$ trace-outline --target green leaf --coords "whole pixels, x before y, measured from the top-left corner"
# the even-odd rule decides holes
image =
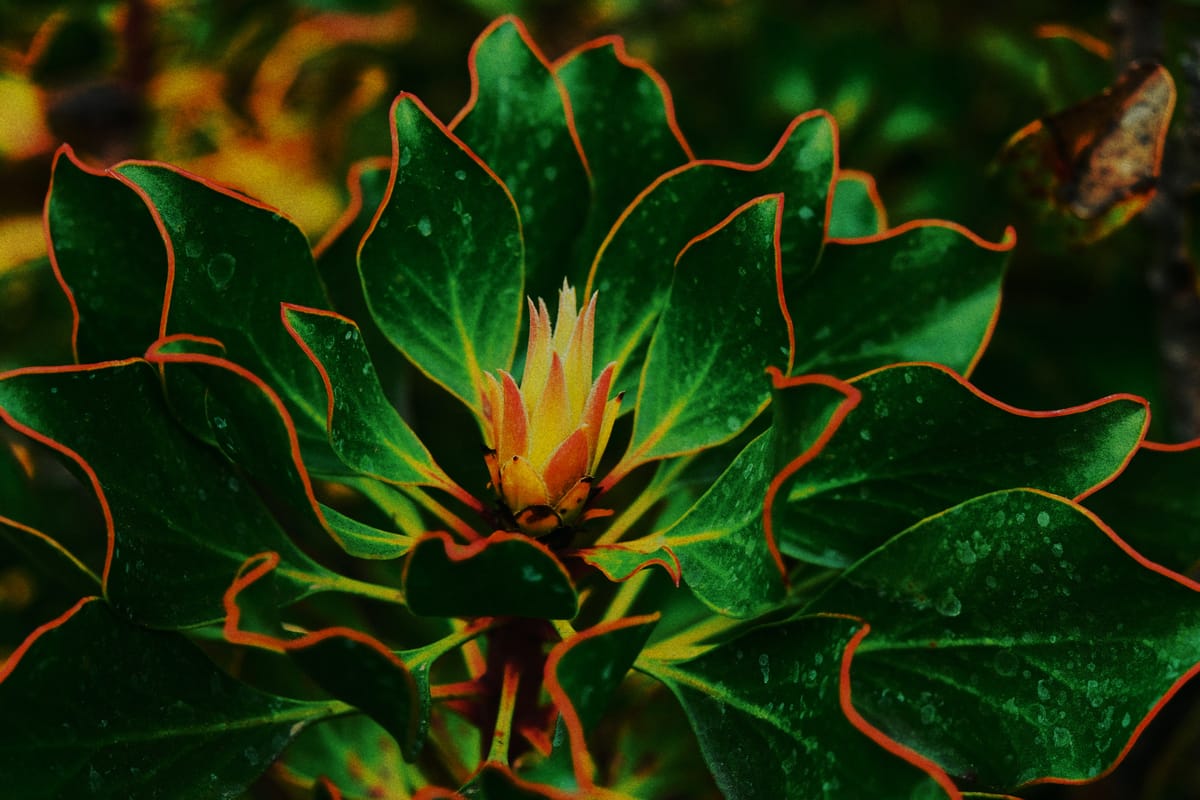
[[[970,371],[989,337],[999,304],[1001,280],[1015,237],[1010,228],[1002,242],[993,245],[949,222],[917,221],[862,240],[830,241],[816,270],[805,278],[785,281],[786,302],[795,324],[796,362],[792,373],[826,372],[845,378],[898,361],[925,361],[943,364],[963,374]]]
[[[576,242],[576,260],[582,269],[566,274],[575,285],[583,284],[590,262],[622,212],[640,192],[662,174],[689,161],[692,155],[676,124],[667,88],[660,77],[644,62],[630,58],[620,37],[606,37],[577,48],[555,64],[555,72],[569,95],[578,136],[587,159],[592,181],[592,199],[583,231]]]
[[[285,305],[283,312],[284,324],[321,373],[329,397],[328,428],[334,451],[347,466],[359,474],[380,479],[396,485],[413,484],[438,486],[450,483],[419,439],[399,415],[384,393],[358,327],[353,321],[330,312]]]
[[[639,195],[616,224],[596,256],[589,275],[586,294],[599,290],[606,310],[596,321],[595,363],[617,362],[620,369],[637,366],[629,361],[643,339],[648,336],[668,294],[677,257],[693,238],[719,224],[732,210],[770,193],[783,193],[780,247],[784,276],[803,275],[812,269],[824,241],[826,216],[836,162],[834,122],[824,111],[796,118],[769,156],[756,166],[720,161],[695,161],[666,174]]]
[[[603,623],[579,633],[557,644],[551,651],[546,664],[547,688],[562,712],[572,718],[567,727],[573,735],[587,731],[598,724],[611,698],[645,645],[659,617],[655,615],[624,618],[612,623]]]
[[[298,644],[288,652],[290,657],[323,688],[337,698],[359,708],[387,730],[400,746],[405,758],[414,759],[424,740],[421,693],[413,676],[402,662],[374,640],[350,630],[326,629],[310,643]],[[423,694],[429,694],[427,684]]]
[[[615,582],[623,582],[644,569],[656,565],[665,569],[677,586],[681,577],[679,561],[671,549],[658,537],[644,537],[644,538],[617,544],[603,544],[567,551],[565,555],[576,557],[603,573],[608,580]]]
[[[578,600],[570,579],[562,565],[545,546],[523,535],[497,532],[470,545],[456,544],[446,533],[434,532],[418,541],[409,555],[404,574],[404,589],[409,607],[417,615],[454,617],[516,616],[546,619],[571,619],[578,612]]]
[[[74,368],[48,368],[13,372],[0,376],[0,415],[11,425],[58,450],[78,463],[90,480],[104,512],[110,540],[104,573],[106,595],[116,608],[139,622],[157,627],[187,627],[222,618],[221,598],[228,583],[247,556],[266,549],[283,554],[287,587],[281,601],[294,600],[310,592],[314,583],[333,578],[293,545],[243,478],[220,454],[195,441],[173,422],[163,401],[156,371],[144,361],[129,361]]]
[[[679,559],[683,577],[696,596],[719,614],[736,617],[753,617],[776,604],[785,596],[781,567],[770,547],[762,523],[764,497],[773,473],[771,455],[771,435],[768,431],[750,443],[685,516],[662,535]]]
[[[1177,572],[1190,575],[1200,557],[1200,501],[1192,483],[1200,468],[1200,449],[1193,444],[1182,447],[1144,443],[1125,470],[1112,482],[1084,501],[1087,507],[1096,513],[1137,551],[1151,560]]]
[[[162,365],[168,377],[181,370],[196,376],[208,387],[204,412],[214,442],[226,456],[271,490],[292,512],[294,520],[332,537],[349,554],[370,558],[392,558],[407,550],[413,540],[403,534],[377,529],[340,514],[326,515],[324,506],[318,503],[307,467],[301,456],[298,432],[281,398],[256,375],[228,360],[208,355],[202,342],[199,352],[191,352],[194,343],[184,338],[176,338],[156,345],[147,356],[151,363]]]
[[[447,131],[414,96],[401,94],[394,105],[393,170],[386,199],[360,249],[360,269],[369,308],[377,325],[394,345],[425,374],[451,392],[479,416],[479,383],[483,371],[508,368],[513,358],[523,306],[522,289],[524,253],[517,207],[504,185],[463,143]]]
[[[999,489],[1031,487],[1074,498],[1111,479],[1123,467],[1140,442],[1149,420],[1145,401],[1131,396],[1112,397],[1078,408],[1054,412],[1025,412],[997,403],[948,370],[932,365],[912,364],[881,369],[851,381],[863,398],[826,447],[809,463],[777,483],[771,494],[772,524],[784,554],[816,564],[847,567],[898,532],[935,513],[982,494]],[[780,388],[775,392],[776,426],[803,430],[810,414],[805,397],[793,403],[794,388]]]
[[[949,780],[901,758],[913,759],[912,754],[889,752],[851,724],[844,711],[849,704],[848,686],[842,681],[842,666],[862,634],[863,623],[839,617],[804,617],[787,623],[762,627],[689,661],[677,663],[641,659],[638,666],[665,683],[680,700],[700,741],[704,756],[723,794],[731,800],[766,797],[808,798],[877,797],[946,798]]]
[[[283,399],[296,423],[306,458],[318,465],[331,459],[325,428],[323,387],[315,369],[285,331],[278,317],[281,302],[317,307],[329,305],[305,237],[298,227],[273,209],[166,165],[127,161],[116,169],[120,174],[140,187],[161,221],[169,243],[172,262],[164,336],[177,333],[214,338],[226,347],[225,357],[262,377]]]
[[[534,297],[551,297],[562,282],[575,237],[582,228],[588,206],[589,178],[562,86],[518,19],[508,16],[497,20],[477,38],[470,56],[472,98],[449,128],[480,156],[510,190],[518,207],[526,250],[525,291]]]
[[[791,327],[779,293],[779,227],[785,202],[777,195],[757,199],[741,208],[714,229],[697,238],[680,255],[667,304],[660,316],[643,369],[631,442],[622,462],[625,469],[652,460],[694,451],[732,439],[756,417],[769,400],[769,387],[762,377],[767,365],[790,362]]]
[[[357,262],[358,249],[387,193],[391,170],[389,158],[372,158],[352,164],[347,180],[351,201],[340,220],[312,249],[318,271],[333,303],[334,308],[357,323],[361,329],[375,326],[367,309]]]
[[[337,703],[308,703],[262,694],[226,676],[179,633],[148,631],[125,622],[99,599],[83,600],[66,614],[36,631],[0,672],[0,713],[7,722],[0,731],[0,774],[6,775],[6,793],[29,800],[56,800],[67,797],[123,800],[132,797],[214,798],[235,796],[269,766],[286,743],[304,724],[342,711]]]
[[[879,198],[874,178],[867,173],[851,170],[841,170],[838,174],[830,216],[828,236],[832,238],[860,238],[874,236],[887,229],[886,213]]]
[[[283,753],[278,768],[297,782],[313,782],[325,775],[349,798],[369,798],[381,800],[407,800],[411,796],[399,783],[404,769],[399,749],[390,735],[366,715],[349,715],[320,722],[304,729]]]
[[[84,362],[141,355],[158,336],[167,278],[167,249],[155,220],[138,193],[113,175],[90,170],[79,161],[70,147],[64,144],[56,154],[46,214],[52,260],[76,314],[74,341],[77,357]]]
[[[852,670],[855,707],[887,734],[933,759],[952,774],[969,777],[982,788],[1006,790],[1047,777],[1075,781],[1099,777],[1119,758],[1143,724],[1194,670],[1200,658],[1199,587],[1145,561],[1081,507],[1061,498],[1031,490],[1012,490],[979,497],[916,525],[864,558],[806,610],[853,613],[871,621],[873,632],[858,650]]]
[[[386,729],[399,745],[406,759],[414,759],[423,742],[428,725],[429,687],[424,671],[419,679],[401,658],[372,636],[345,626],[324,627],[298,636],[290,634],[279,613],[278,592],[278,554],[264,553],[249,558],[243,565],[224,598],[228,614],[223,627],[224,638],[235,644],[286,652],[297,666],[322,688],[337,698],[361,710]]]
[[[100,592],[103,580],[62,543],[38,529],[4,516],[0,516],[0,538],[9,543],[30,563],[38,567],[43,573],[52,577],[75,596]]]
[[[659,618],[658,614],[647,616],[629,617],[597,625],[560,642],[550,652],[545,665],[545,686],[560,713],[560,723],[567,731],[577,779],[582,786],[591,786],[595,778],[595,766],[588,752],[585,734],[600,722],[615,693],[644,647]]]

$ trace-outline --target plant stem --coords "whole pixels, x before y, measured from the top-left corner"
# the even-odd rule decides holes
[[[505,666],[498,711],[490,748],[486,761],[503,764],[507,764],[511,733],[519,683],[519,672],[514,662],[507,662]]]

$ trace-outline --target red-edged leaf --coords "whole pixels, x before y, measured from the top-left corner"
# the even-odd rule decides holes
[[[456,544],[447,533],[434,532],[419,540],[409,554],[404,573],[404,590],[410,610],[419,615],[451,617],[517,616],[547,619],[571,619],[578,612],[578,599],[568,574],[556,557],[541,543],[524,535],[500,532],[468,545]]]
[[[158,627],[188,627],[221,617],[220,597],[232,574],[249,554],[267,549],[279,551],[288,567],[284,602],[302,597],[315,585],[335,578],[292,544],[244,478],[221,454],[197,442],[174,423],[165,405],[156,371],[144,361],[127,361],[80,367],[28,369],[0,375],[0,420],[63,453],[80,467],[96,494],[107,525],[108,547],[103,576],[106,596],[115,607],[138,621]]]
[[[608,544],[576,549],[566,554],[578,558],[601,571],[610,581],[623,582],[644,569],[657,565],[667,571],[677,587],[681,577],[680,562],[670,547],[660,537],[647,537],[642,539],[616,544]]]
[[[343,707],[338,703],[297,701],[263,694],[229,677],[210,662],[199,649],[178,633],[146,630],[129,623],[98,598],[89,598],[34,632],[0,670],[0,712],[6,724],[0,727],[0,774],[5,777],[5,795],[24,800],[58,800],[69,797],[120,800],[136,797],[235,797],[268,767],[289,739],[308,723],[338,713]]]
[[[946,775],[932,763],[872,730],[855,724],[849,680],[852,654],[868,628],[856,620],[820,615],[759,628],[688,661],[671,663],[642,657],[637,666],[665,683],[681,702],[698,737],[707,762],[725,796],[733,800],[744,798],[891,797],[956,798],[960,796]]]
[[[446,129],[414,96],[401,94],[393,106],[393,161],[387,196],[359,250],[359,266],[368,307],[379,329],[412,363],[478,414],[482,372],[511,366],[522,309],[524,247],[516,204],[501,180],[465,144]]]
[[[611,699],[645,645],[659,618],[658,614],[646,616],[629,617],[610,623],[603,623],[562,641],[551,650],[545,665],[545,684],[561,715],[561,720],[568,733],[576,778],[580,787],[594,786],[595,766],[587,749],[586,732],[599,722]]]
[[[589,178],[566,92],[522,23],[514,17],[502,17],[491,24],[477,39],[468,58],[472,84],[470,100],[449,127],[489,165],[511,191],[519,209],[525,248],[525,291],[533,297],[551,297],[564,278],[574,239],[582,228],[588,207]]]

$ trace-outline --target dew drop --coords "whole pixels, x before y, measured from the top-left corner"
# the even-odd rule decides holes
[[[467,177],[467,173],[463,170],[457,170],[454,174],[455,178],[460,181],[465,181]]]
[[[403,167],[408,165],[411,161],[412,155],[410,148],[406,146],[401,149],[399,160],[399,165]]]
[[[232,279],[236,268],[236,259],[231,253],[223,252],[215,255],[210,259],[206,267],[207,274],[214,287],[220,290],[226,288]]]
[[[759,655],[758,661],[762,675],[763,683],[768,684],[770,675],[769,657],[766,653]]]
[[[425,237],[431,236],[432,226],[430,219],[426,216],[421,216],[417,223],[417,229],[420,234]]]
[[[939,598],[935,605],[936,610],[944,616],[951,617],[957,617],[961,612],[962,608],[962,604],[955,594],[953,590],[948,588]]]
[[[1037,522],[1039,526],[1043,527],[1047,527],[1050,522],[1050,517],[1047,511],[1043,511],[1038,513],[1037,518]]]

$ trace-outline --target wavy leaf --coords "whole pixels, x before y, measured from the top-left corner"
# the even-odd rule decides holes
[[[957,795],[945,775],[911,753],[888,751],[853,726],[845,714],[851,697],[844,673],[864,629],[862,623],[838,617],[807,617],[760,628],[688,661],[673,663],[643,659],[637,665],[666,684],[680,700],[699,738],[704,755],[724,795],[731,799],[768,797],[839,798],[847,796],[937,798]]]
[[[850,382],[863,396],[830,443],[809,463],[777,483],[771,492],[772,522],[782,551],[792,557],[827,566],[847,566],[917,521],[976,496],[998,489],[1032,487],[1074,498],[1108,481],[1125,466],[1144,434],[1149,418],[1145,401],[1126,394],[1072,409],[1052,412],[1027,412],[999,404],[950,371],[933,365],[910,364],[884,368]],[[793,388],[781,387],[775,393],[776,426],[801,429],[810,423],[807,398],[792,402]]]
[[[1042,778],[1077,781],[1098,777],[1119,759],[1144,723],[1198,669],[1200,588],[1144,560],[1082,508],[1064,499],[1032,490],[1012,490],[985,495],[917,524],[856,564],[805,610],[854,613],[872,621],[873,632],[860,646],[852,670],[855,706],[881,730],[983,788],[1005,791]]]
[[[290,738],[306,724],[342,711],[338,703],[297,701],[263,694],[225,675],[180,634],[147,630],[130,624],[96,598],[90,598],[34,633],[0,671],[0,711],[7,723],[0,732],[0,774],[6,775],[6,793],[30,800],[56,800],[63,797],[89,797],[98,800],[164,796],[201,799],[236,795],[268,767]]]
[[[813,274],[785,282],[786,303],[795,321],[796,357],[793,373],[826,372],[845,378],[896,362],[925,361],[943,364],[961,373],[969,372],[988,341],[999,305],[1001,282],[1009,253],[1016,242],[1011,228],[1000,243],[992,244],[951,223],[919,220],[864,239],[829,241]]]
[[[411,95],[401,94],[394,103],[393,164],[387,196],[360,248],[359,265],[368,306],[377,325],[394,345],[423,372],[452,393],[479,416],[481,372],[510,367],[522,312],[524,246],[516,204],[500,179]]]
[[[518,208],[526,250],[525,291],[534,297],[551,297],[562,282],[575,237],[582,228],[588,206],[589,178],[565,91],[522,23],[514,17],[502,17],[493,23],[477,38],[469,57],[472,85],[471,98],[449,128],[480,156],[511,191]]]

